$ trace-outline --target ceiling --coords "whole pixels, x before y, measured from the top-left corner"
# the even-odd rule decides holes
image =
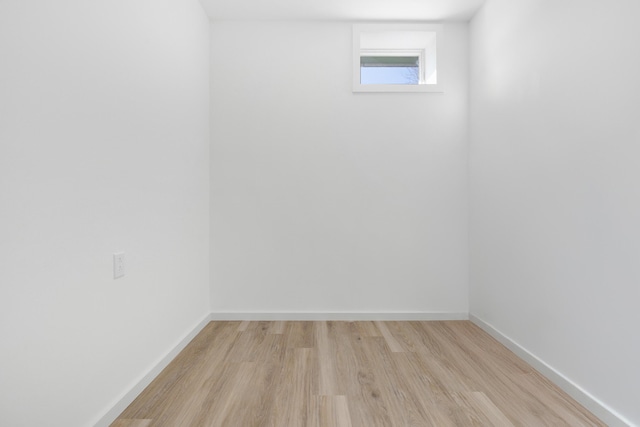
[[[306,20],[391,21],[468,21],[485,1],[483,0],[200,0],[212,20]]]

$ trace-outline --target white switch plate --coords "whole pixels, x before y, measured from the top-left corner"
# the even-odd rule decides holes
[[[114,253],[113,255],[113,259],[114,279],[116,279],[122,277],[125,275],[125,264],[124,253]]]

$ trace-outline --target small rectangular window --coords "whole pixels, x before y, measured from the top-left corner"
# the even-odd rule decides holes
[[[437,68],[437,47],[441,41],[441,29],[440,25],[412,24],[368,24],[364,25],[355,25],[353,36],[354,61],[353,92],[442,92],[442,87]]]

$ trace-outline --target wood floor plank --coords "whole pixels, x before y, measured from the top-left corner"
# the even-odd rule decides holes
[[[563,417],[540,400],[539,390],[524,387],[520,380],[520,376],[510,376],[504,366],[499,360],[477,346],[470,345],[465,340],[460,338],[450,326],[444,323],[437,323],[431,326],[435,334],[440,336],[442,340],[450,343],[448,362],[456,370],[475,391],[482,391],[494,402],[504,408],[503,413],[514,423],[521,423],[521,425],[534,425],[542,423],[544,425],[570,425]],[[518,398],[520,405],[510,405],[509,402],[513,401],[514,397]]]
[[[183,350],[115,421],[111,427],[364,427],[545,426],[606,426],[601,421],[552,383],[478,327],[467,321],[435,322],[343,322],[331,321],[309,322],[243,322],[212,322]]]
[[[348,402],[353,427],[380,427],[393,425],[389,412],[380,399],[381,391],[374,362],[371,358],[371,354],[367,344],[367,340],[378,340],[380,346],[385,346],[382,336],[370,337],[362,337],[360,333],[361,329],[351,323],[348,329],[351,334],[350,345],[348,349],[341,345],[340,352],[347,353],[339,356],[340,360],[345,360],[352,351],[354,364],[339,365],[337,370],[341,387],[348,397]]]
[[[412,386],[413,378],[408,378],[400,374],[398,363],[404,360],[397,357],[406,353],[391,352],[385,341],[378,338],[366,338],[365,344],[374,375],[379,391],[379,396],[372,395],[378,405],[382,404],[389,416],[392,425],[405,426],[448,426],[449,424],[445,418],[433,413],[436,408],[432,405],[425,407],[423,404],[428,396],[413,393]],[[439,419],[440,423],[435,422]]]
[[[331,340],[329,333],[331,322],[323,321],[316,322],[316,344],[317,348],[318,378],[318,395],[327,396],[337,395],[337,379],[335,365],[335,355]]]
[[[340,395],[347,395],[351,396],[357,394],[358,384],[354,379],[357,378],[358,369],[362,366],[357,357],[357,352],[354,346],[358,339],[358,332],[354,330],[352,322],[332,322],[330,331],[331,346],[333,350],[334,365],[336,376],[336,387],[335,394]]]
[[[565,393],[559,392],[558,388],[551,383],[544,380],[542,376],[536,372],[526,374],[521,374],[518,378],[517,382],[523,389],[530,390],[541,404],[550,411],[554,413],[568,425],[575,426],[591,426],[597,424],[597,419],[589,414],[576,411],[576,407],[573,400],[569,398]]]
[[[168,405],[153,413],[153,425],[170,427],[177,426],[190,426],[198,424],[198,420],[204,416],[203,409],[211,406],[212,395],[221,395],[227,389],[233,385],[235,381],[234,375],[242,368],[230,355],[230,350],[239,337],[235,332],[224,345],[220,343],[221,347],[216,351],[210,351],[204,362],[194,374],[186,377],[180,388],[180,394],[175,396],[173,401]]]
[[[352,427],[351,418],[348,404],[346,396],[335,396],[333,402],[335,414],[336,426],[341,427]]]
[[[257,351],[268,335],[269,325],[263,322],[251,322],[243,332],[238,335],[231,348],[229,351],[228,359],[235,362],[251,362],[255,361],[258,355]]]
[[[499,408],[497,408],[493,402],[482,392],[472,392],[467,404],[484,414],[491,424],[495,426],[513,427],[513,425]]]
[[[480,427],[493,425],[483,411],[477,411],[471,404],[473,398],[471,394],[465,393],[446,393],[438,396],[437,402],[440,410],[444,410],[447,416],[452,423],[457,426],[473,426]]]
[[[221,364],[214,362],[217,369],[209,370],[193,383],[192,387],[184,392],[185,398],[178,404],[173,405],[172,409],[162,413],[154,421],[154,426],[161,426],[165,427],[178,426],[206,425],[207,421],[215,411],[219,409],[223,402],[222,396],[226,395],[234,390],[243,372],[247,370],[248,362],[237,363],[233,362]]]
[[[239,366],[233,382],[230,382],[230,387],[228,391],[220,395],[215,411],[207,411],[211,413],[207,420],[205,425],[213,427],[224,425],[237,425],[231,415],[235,412],[241,412],[243,405],[242,395],[252,388],[253,375],[256,370],[256,362],[242,362]]]
[[[315,348],[314,322],[308,321],[296,321],[294,322],[287,322],[286,324],[284,333],[286,338],[287,346],[291,348]]]
[[[448,322],[445,326],[449,331],[449,336],[455,336],[457,341],[472,347],[475,353],[481,353],[485,354],[501,366],[502,370],[510,375],[515,375],[529,373],[533,372],[533,368],[489,335],[485,333],[478,327],[470,322],[455,321],[457,322]]]
[[[403,352],[404,350],[402,346],[398,342],[389,330],[387,326],[386,322],[377,321],[375,323],[383,337],[384,337],[385,341],[389,348],[393,352]]]
[[[374,322],[370,321],[361,321],[357,322],[353,322],[355,326],[358,330],[361,336],[366,337],[378,337],[382,336],[379,330],[376,326]]]
[[[308,425],[312,427],[352,427],[347,400],[346,396],[339,395],[337,396],[329,396],[324,395],[320,396],[316,396],[312,408],[312,416]]]
[[[310,423],[310,404],[314,398],[312,376],[313,376],[314,350],[310,348],[288,348],[281,380],[275,394],[275,401],[269,426],[278,427],[292,427],[305,426]]]
[[[271,328],[269,333],[274,334],[283,334],[285,330],[286,324],[286,322],[282,321],[276,321],[272,322]]]
[[[396,375],[398,376],[398,381],[402,382],[408,397],[412,399],[421,422],[419,425],[439,427],[452,427],[456,425],[447,414],[445,409],[440,406],[438,402],[438,396],[442,394],[445,388],[440,379],[432,373],[441,371],[430,366],[425,370],[427,361],[423,360],[420,356],[414,353],[394,353],[392,356],[395,362]]]
[[[229,419],[241,426],[262,426],[269,422],[275,402],[274,396],[283,377],[287,350],[284,337],[280,334],[269,334],[263,344],[263,351],[258,350],[260,355],[256,359],[255,369],[252,375],[250,388],[243,392],[235,395],[235,399],[240,403],[230,415]]]
[[[242,321],[238,327],[237,331],[239,332],[243,332],[247,330],[248,327],[250,322],[248,321]]]
[[[211,322],[203,330],[138,397],[123,413],[121,417],[127,419],[154,419],[154,425],[164,412],[171,413],[173,408],[179,407],[181,403],[192,391],[191,385],[198,377],[202,376],[202,371],[217,366],[216,360],[224,357],[236,336],[234,324],[227,322]]]
[[[388,330],[398,345],[402,348],[404,352],[423,352],[427,353],[428,351],[424,346],[419,336],[414,329],[410,327],[410,325],[405,322],[385,322]]]

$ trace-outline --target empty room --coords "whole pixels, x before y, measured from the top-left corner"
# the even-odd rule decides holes
[[[640,426],[640,25],[638,0],[271,0],[0,0],[0,427],[270,426],[274,427],[515,426]]]

